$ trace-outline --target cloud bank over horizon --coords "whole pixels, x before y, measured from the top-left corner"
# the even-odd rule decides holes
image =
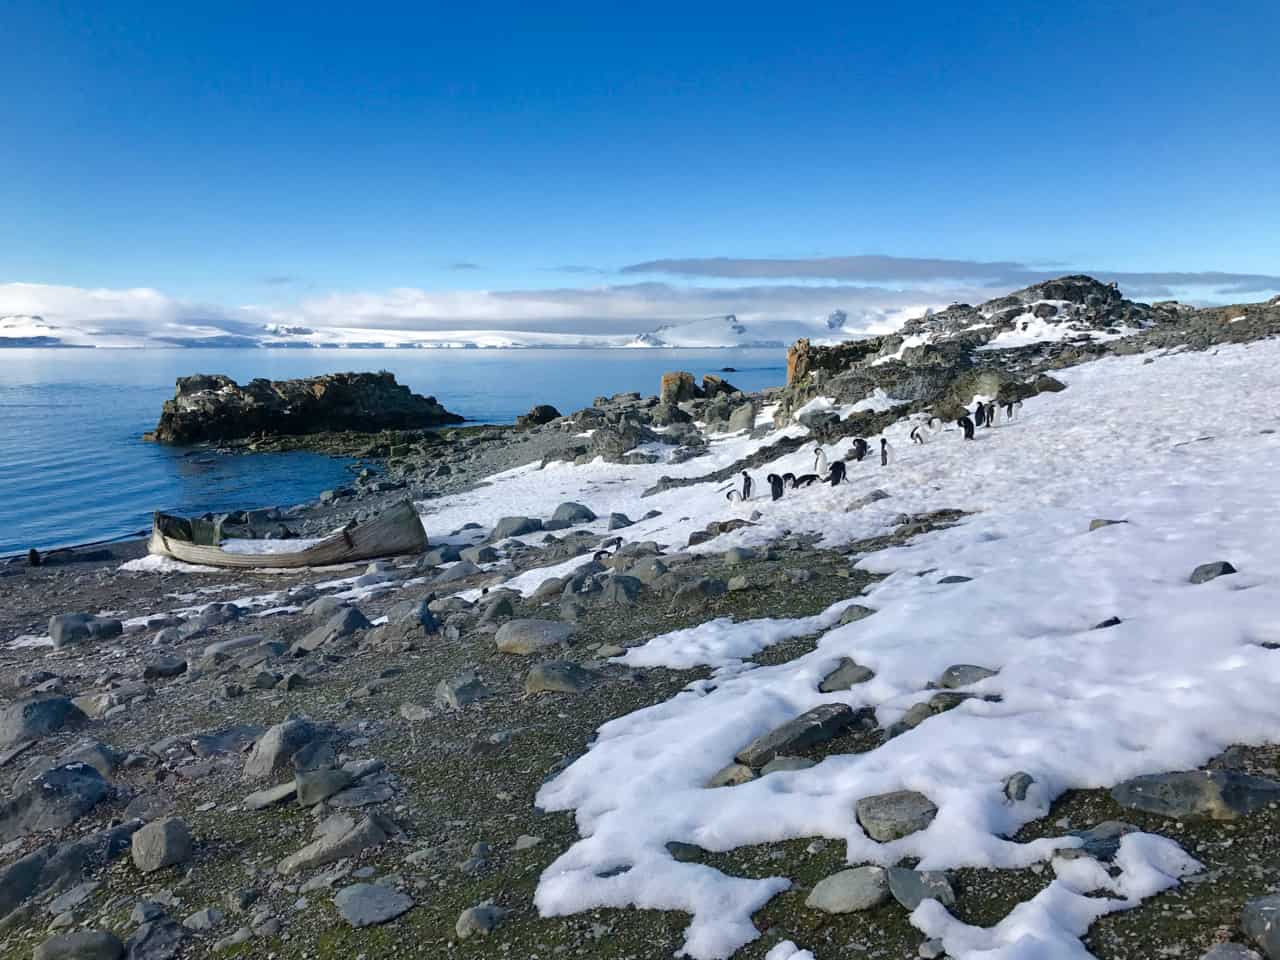
[[[733,313],[747,323],[808,322],[840,310],[849,313],[848,331],[882,332],[891,320],[956,301],[979,302],[1034,282],[1069,273],[1088,273],[1103,280],[1115,280],[1127,295],[1136,299],[1178,298],[1200,303],[1264,298],[1280,291],[1280,276],[1223,272],[1133,272],[1063,268],[1049,270],[1014,261],[979,261],[862,255],[795,259],[722,257],[656,260],[632,264],[611,273],[623,282],[539,289],[431,290],[408,286],[378,291],[327,292],[280,303],[231,305],[188,300],[153,288],[95,288],[18,282],[0,283],[0,316],[38,316],[53,324],[79,328],[93,333],[153,337],[201,328],[230,336],[253,336],[266,326],[371,329],[430,333],[444,331],[505,331],[592,337],[637,335],[665,326]],[[557,267],[556,272],[588,273],[596,267]]]

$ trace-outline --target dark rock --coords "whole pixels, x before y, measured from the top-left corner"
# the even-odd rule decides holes
[[[967,686],[996,675],[998,671],[979,666],[968,664],[958,664],[947,668],[937,682],[937,686],[946,689],[955,689]]]
[[[573,662],[567,661],[547,661],[536,665],[529,671],[524,684],[526,693],[533,694],[544,692],[579,693],[588,689],[592,680],[591,674]]]
[[[1190,582],[1194,584],[1201,584],[1225,575],[1235,574],[1237,570],[1233,565],[1224,560],[1200,565],[1190,574]]]
[[[520,619],[507,622],[500,627],[495,637],[497,648],[500,652],[522,655],[537,653],[569,642],[576,630],[572,625],[557,621],[533,619]]]
[[[462,911],[455,924],[455,932],[459,940],[465,940],[476,934],[486,936],[498,928],[503,923],[508,911],[489,903],[484,903]]]
[[[1120,618],[1112,616],[1094,625],[1093,629],[1104,629],[1120,625],[1122,622]]]
[[[244,766],[244,778],[249,779],[263,779],[289,767],[294,755],[316,739],[318,732],[314,724],[304,719],[294,719],[276,725],[268,729],[256,743]]]
[[[88,723],[88,718],[69,698],[56,696],[18,701],[0,709],[0,748],[5,748],[31,740],[36,740],[64,730],[77,729]]]
[[[1280,895],[1273,894],[1248,900],[1244,906],[1241,917],[1241,927],[1244,932],[1255,945],[1262,949],[1268,960],[1280,960]]]
[[[664,373],[661,379],[659,395],[659,402],[663,404],[677,404],[681,402],[695,399],[699,392],[692,374],[684,371],[677,371]]]
[[[950,575],[942,578],[937,582],[940,584],[956,584],[970,582],[972,578],[960,575]]]
[[[1112,798],[1123,807],[1179,819],[1231,820],[1255,812],[1280,801],[1280,782],[1228,770],[1192,770],[1141,776],[1116,785],[1111,792]]]
[[[623,513],[614,512],[609,515],[608,528],[610,530],[622,529],[633,525],[633,522]]]
[[[451,708],[457,710],[491,696],[490,692],[474,671],[466,671],[451,679],[440,681],[435,690],[435,699],[438,706]]]
[[[532,407],[528,413],[518,416],[515,425],[519,428],[525,428],[545,424],[561,417],[560,413],[554,406],[543,404]]]
[[[1036,393],[1041,393],[1048,392],[1055,393],[1066,389],[1066,384],[1049,375],[1039,375],[1033,383],[1033,388]]]
[[[849,705],[828,703],[817,706],[755,740],[736,755],[735,759],[748,766],[755,768],[761,767],[779,754],[796,752],[834,738],[854,725],[860,718]]]
[[[438,566],[443,564],[456,562],[461,558],[459,548],[451,544],[443,544],[433,548],[421,556],[421,563],[428,566]]]
[[[295,644],[295,650],[300,653],[310,653],[335,640],[352,635],[356,631],[368,628],[371,624],[357,607],[344,607],[323,624],[313,629]]]
[[[51,616],[49,623],[49,633],[55,648],[60,649],[91,639],[96,640],[108,639],[121,635],[123,628],[121,621],[113,618],[101,618],[86,612]]]
[[[419,429],[460,422],[464,419],[446,410],[431,397],[416,396],[407,387],[397,383],[394,375],[386,371],[378,373],[340,373],[287,381],[254,380],[243,387],[223,375],[196,375],[177,379],[175,398],[165,402],[156,430],[147,437],[161,443],[180,444],[228,440],[260,435],[296,435],[330,431],[372,432],[389,429]]]
[[[917,871],[912,869],[897,867],[891,867],[887,870],[889,889],[895,899],[910,912],[924,901],[930,899],[936,900],[944,907],[955,906],[955,895],[946,873],[939,871]]]
[[[554,512],[552,518],[553,522],[570,526],[593,522],[597,519],[596,514],[584,505],[574,502],[566,502],[559,505]]]
[[[344,888],[335,895],[334,902],[341,917],[352,926],[358,928],[384,923],[405,913],[415,905],[412,898],[386,885],[359,883]]]
[[[463,549],[459,552],[462,559],[473,564],[496,562],[499,558],[499,554],[489,545],[478,545]]]
[[[185,659],[169,654],[156,654],[149,657],[144,665],[143,674],[144,679],[166,679],[176,677],[186,672],[188,665]]]
[[[297,802],[302,806],[310,807],[327,799],[347,788],[355,780],[352,774],[342,769],[315,769],[317,770],[299,771],[295,774],[295,785]]]
[[[432,580],[433,585],[443,585],[462,581],[478,575],[484,572],[475,564],[466,560],[460,560]]]
[[[1056,856],[1069,858],[1083,856],[1091,857],[1102,862],[1111,862],[1119,850],[1122,838],[1126,835],[1137,831],[1136,826],[1118,821],[1104,821],[1087,830],[1073,831],[1067,835],[1080,838],[1083,842],[1079,848],[1058,850]]]
[[[1009,776],[1004,783],[1004,793],[1007,799],[1012,802],[1020,802],[1025,800],[1028,791],[1034,782],[1034,778],[1028,773],[1020,771]]]
[[[835,692],[849,689],[854,685],[868,681],[874,677],[874,671],[858,664],[850,658],[844,657],[836,668],[829,673],[819,684],[819,691],[825,693]]]
[[[0,918],[31,898],[73,886],[87,875],[95,872],[129,849],[131,836],[142,824],[138,821],[130,821],[119,826],[60,844],[48,844],[0,869]]]
[[[84,763],[71,763],[51,768],[27,782],[11,800],[0,805],[0,840],[6,841],[33,833],[59,829],[70,825],[108,796],[111,787],[96,769]]]
[[[101,930],[80,930],[58,935],[37,946],[32,955],[32,960],[118,960],[124,953],[125,947],[112,932]]]
[[[135,930],[125,943],[126,955],[127,960],[173,960],[180,955],[189,936],[188,932],[173,919],[163,918],[142,925]]]
[[[517,516],[501,517],[492,530],[489,539],[495,542],[540,531],[543,526],[541,519]]]

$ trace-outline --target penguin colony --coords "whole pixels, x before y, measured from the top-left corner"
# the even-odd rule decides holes
[[[819,482],[837,486],[847,478],[846,459],[862,463],[871,449],[865,438],[854,438],[849,457],[831,462],[823,446],[819,443],[814,451],[814,472],[798,475],[789,472],[780,475],[772,473],[767,476],[771,501],[781,500],[787,491],[805,488]],[[999,404],[994,401],[977,401],[972,414],[968,411],[955,421],[967,442],[975,439],[976,427],[990,428],[1002,421],[1012,421],[1022,406],[1020,399],[1011,402]],[[916,425],[910,430],[909,437],[913,445],[925,445],[943,433],[944,420],[932,415],[925,423]],[[740,483],[725,489],[726,499],[734,503],[750,500],[754,483],[747,471],[742,471]],[[887,439],[882,437],[880,441],[880,463],[884,468],[893,462],[895,452]]]

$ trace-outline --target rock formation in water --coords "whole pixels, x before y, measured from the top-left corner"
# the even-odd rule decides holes
[[[448,411],[433,398],[415,395],[389,372],[371,373],[340,373],[287,381],[253,380],[243,387],[225,375],[196,375],[177,379],[175,399],[165,402],[157,429],[146,437],[157,442],[180,445],[209,441],[219,442],[260,435],[293,435],[335,431],[369,432],[388,429],[421,429],[463,422],[463,418]]]

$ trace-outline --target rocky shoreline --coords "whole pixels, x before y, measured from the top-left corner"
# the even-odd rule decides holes
[[[535,905],[540,876],[582,837],[575,816],[534,803],[544,785],[584,755],[605,724],[678,696],[700,695],[735,676],[701,667],[638,666],[626,655],[655,638],[729,617],[736,624],[777,617],[807,625],[743,658],[743,669],[770,670],[813,653],[826,631],[877,616],[866,596],[883,577],[864,563],[963,523],[971,505],[896,514],[876,534],[831,545],[817,532],[781,532],[766,545],[740,546],[732,538],[764,519],[728,509],[674,541],[632,536],[645,514],[613,510],[606,475],[596,502],[561,501],[548,478],[544,512],[457,525],[424,553],[345,570],[278,573],[120,569],[144,553],[136,541],[63,554],[43,566],[0,566],[0,958],[333,957],[667,957],[683,947],[688,913],[603,907],[552,917]],[[534,410],[522,425],[236,439],[229,449],[283,449],[292,442],[363,458],[367,472],[317,502],[241,518],[247,536],[315,535],[410,496],[430,520],[446,498],[483,498],[495,475],[563,463],[665,471],[635,503],[763,469],[807,444],[876,435],[909,416],[950,416],[975,393],[1032,405],[1063,386],[1051,373],[1098,358],[1148,354],[1144,361],[1280,335],[1280,302],[1212,310],[1131,303],[1089,278],[1067,277],[976,308],[959,306],[911,324],[902,333],[832,348],[794,346],[786,387],[745,394],[719,378],[669,374],[654,397],[622,393],[564,417]],[[1204,867],[1185,883],[1092,924],[1083,945],[1097,957],[1280,958],[1271,918],[1280,871],[1273,839],[1280,774],[1276,746],[1234,745],[1193,776],[1166,770],[1155,779],[1066,791],[1011,839],[1021,844],[1071,833],[1080,843],[1065,853],[1116,874],[1121,837],[1139,832],[1173,838]],[[672,858],[742,878],[789,877],[792,884],[753,914],[760,937],[734,955],[779,960],[794,940],[821,957],[943,957],[945,949],[908,919],[924,900],[938,901],[970,925],[991,926],[1050,885],[1055,871],[1041,860],[1016,869],[919,870],[914,855],[887,867],[846,863],[843,844],[811,835],[724,850],[687,842],[667,844]],[[750,738],[706,784],[718,791],[877,747],[970,706],[1000,669],[956,661],[928,681],[928,698],[883,727],[872,710],[824,705]],[[926,827],[938,810],[921,792],[862,798],[856,820],[875,841],[890,842]],[[846,657],[821,677],[821,692],[841,693],[873,681],[876,672]],[[1067,337],[1002,347],[1028,316],[1071,325]],[[1005,784],[1011,804],[1039,788],[1023,773]],[[1217,567],[1186,573],[1199,585],[1236,572]],[[681,504],[668,499],[648,522],[676,521]],[[737,453],[722,453],[724,435],[755,438]],[[884,499],[873,489],[848,509]]]

